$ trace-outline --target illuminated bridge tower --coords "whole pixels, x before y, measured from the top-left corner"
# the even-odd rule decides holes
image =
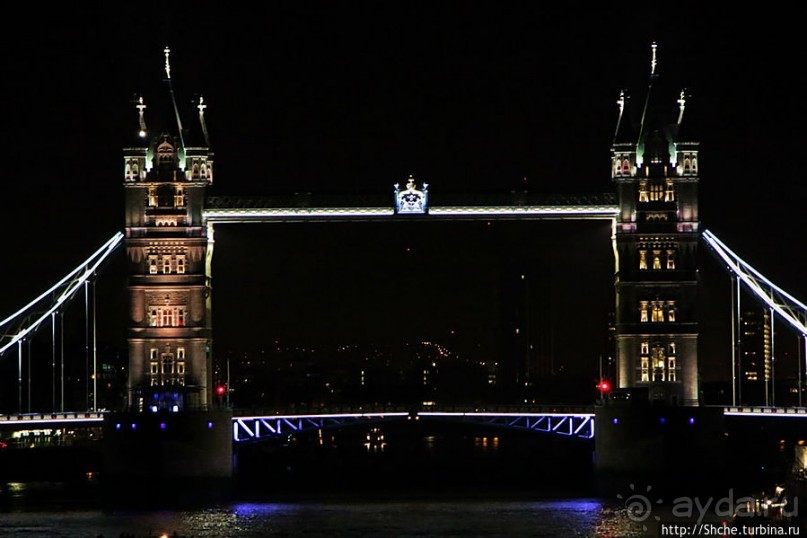
[[[641,108],[631,109],[624,93],[619,98],[619,116],[612,152],[612,176],[617,189],[620,210],[616,224],[617,269],[616,278],[616,332],[618,387],[622,389],[647,389],[650,401],[691,406],[699,403],[698,362],[698,329],[695,310],[697,269],[696,254],[699,234],[698,209],[698,143],[691,141],[684,129],[685,91],[666,94],[658,81],[655,43],[647,96]],[[631,122],[632,111],[637,122]]]
[[[126,248],[129,265],[129,407],[139,411],[202,409],[210,405],[212,379],[210,289],[206,271],[207,231],[201,219],[206,189],[212,183],[213,159],[207,143],[203,102],[198,103],[200,130],[205,135],[198,143],[185,146],[186,134],[178,128],[171,134],[165,132],[153,137],[147,137],[142,98],[139,105],[142,145],[124,149],[125,224]]]

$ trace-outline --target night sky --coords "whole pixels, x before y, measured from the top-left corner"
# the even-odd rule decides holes
[[[0,314],[7,315],[72,268],[123,225],[122,148],[135,134],[138,120],[131,96],[140,92],[146,99],[148,123],[165,97],[162,47],[172,46],[172,77],[182,104],[203,92],[216,163],[215,195],[267,195],[283,193],[392,194],[392,184],[411,174],[430,183],[431,194],[523,191],[573,194],[611,191],[609,150],[615,126],[619,89],[627,88],[635,101],[645,97],[651,41],[658,41],[661,80],[691,93],[685,118],[701,143],[701,220],[756,268],[797,297],[807,299],[803,226],[805,122],[805,42],[800,38],[805,12],[764,12],[685,3],[644,2],[636,6],[592,8],[582,1],[547,7],[543,3],[387,2],[270,3],[227,8],[172,2],[121,6],[83,5],[35,11],[4,21],[0,70],[0,144],[3,197],[0,225],[5,252],[0,263]],[[400,338],[447,340],[452,329],[459,350],[492,346],[490,328],[497,323],[495,283],[527,266],[551,281],[558,354],[574,369],[585,371],[594,365],[614,299],[608,224],[439,224],[434,226],[386,224],[232,226],[217,233],[214,336],[217,350],[259,346],[271,340],[310,343]],[[707,376],[719,371],[715,358],[727,350],[728,280],[707,253],[702,258],[702,359]],[[124,350],[125,302],[122,251],[103,276],[98,297],[105,310],[98,338]]]

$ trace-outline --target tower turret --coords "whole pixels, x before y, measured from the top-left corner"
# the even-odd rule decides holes
[[[148,132],[145,119],[146,104],[142,98],[138,99],[139,128],[137,142],[124,149],[125,228],[127,253],[129,264],[129,407],[138,410],[181,410],[207,407],[211,400],[212,379],[210,285],[206,270],[208,243],[207,230],[201,218],[206,190],[213,180],[213,156],[208,145],[203,112],[200,108],[200,130],[205,132],[201,142],[185,148],[184,140],[189,138],[182,128],[172,89],[170,103],[176,115],[176,124],[154,135]],[[170,68],[166,54],[166,71],[170,90]]]
[[[623,91],[618,102],[620,110],[612,151],[612,177],[617,189],[620,210],[616,225],[616,240],[618,260],[616,278],[616,328],[618,384],[621,389],[647,389],[650,400],[685,405],[697,405],[699,401],[697,348],[698,332],[695,309],[697,269],[695,259],[699,233],[697,184],[699,179],[697,164],[698,143],[683,137],[683,119],[686,102],[685,90],[668,96],[659,82],[657,50],[653,43],[650,81],[638,125],[633,130],[628,120],[628,103]]]

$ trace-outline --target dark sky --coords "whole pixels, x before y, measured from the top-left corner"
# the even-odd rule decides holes
[[[212,194],[263,195],[288,192],[385,193],[410,172],[430,183],[432,192],[610,192],[609,151],[616,118],[616,98],[623,87],[641,99],[647,81],[650,41],[659,41],[659,70],[664,81],[690,89],[687,117],[701,142],[701,216],[704,224],[761,271],[798,297],[807,298],[802,224],[805,172],[805,45],[799,25],[806,13],[717,6],[683,2],[591,7],[589,3],[495,2],[278,2],[210,7],[199,3],[165,2],[115,6],[80,4],[49,10],[22,7],[23,15],[5,18],[0,36],[0,147],[4,193],[0,221],[5,251],[1,265],[0,313],[6,315],[75,265],[123,225],[122,147],[138,127],[131,95],[142,92],[148,104],[163,99],[162,48],[171,45],[175,88],[185,104],[198,92],[205,94],[218,174]],[[563,231],[554,226],[530,225],[517,231],[498,224],[495,241],[478,225],[466,223],[435,228],[382,226],[371,231],[357,226],[232,228],[222,232],[216,284],[217,343],[230,348],[243,337],[232,320],[244,318],[250,334],[290,340],[331,332],[442,334],[457,319],[471,332],[491,322],[489,266],[504,256],[493,247],[509,240],[515,252],[564,250],[577,268],[608,267],[611,252],[602,226],[572,228],[557,246],[546,236]],[[605,320],[611,306],[612,275],[592,278],[585,270],[571,274],[581,286],[553,280],[572,297],[558,323],[569,327],[578,308],[593,309],[592,320]],[[722,335],[727,285],[708,256],[703,256],[704,281],[715,285],[703,293],[702,323]],[[121,263],[112,264],[102,300],[121,305]],[[122,308],[109,306],[101,337],[116,338],[124,325]],[[422,310],[409,304],[396,314],[393,304],[424,298]],[[705,343],[704,356],[726,351]],[[416,247],[411,257],[400,254],[407,247]]]

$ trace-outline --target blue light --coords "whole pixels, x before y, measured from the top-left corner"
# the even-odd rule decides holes
[[[121,426],[120,422],[119,424],[118,422],[116,425],[116,430],[120,430]]]
[[[619,420],[618,422],[618,418],[614,418],[613,420],[613,424],[616,424],[614,425],[618,424]]]
[[[158,393],[154,393],[153,398],[154,400],[155,398],[155,400],[159,398],[159,397]]]
[[[158,411],[158,407],[155,405],[154,405],[150,407],[151,411],[155,413]]]
[[[695,419],[693,418],[689,418],[689,424],[692,425],[695,423]]]
[[[165,430],[166,428],[166,423],[160,423],[160,428],[161,430]]]
[[[208,422],[207,426],[209,430],[213,428],[213,422]]]
[[[661,417],[660,419],[660,423],[663,424],[665,424],[666,420],[664,417]]]
[[[135,424],[137,423],[132,423],[131,425],[131,429],[134,430],[135,430],[137,425]]]

